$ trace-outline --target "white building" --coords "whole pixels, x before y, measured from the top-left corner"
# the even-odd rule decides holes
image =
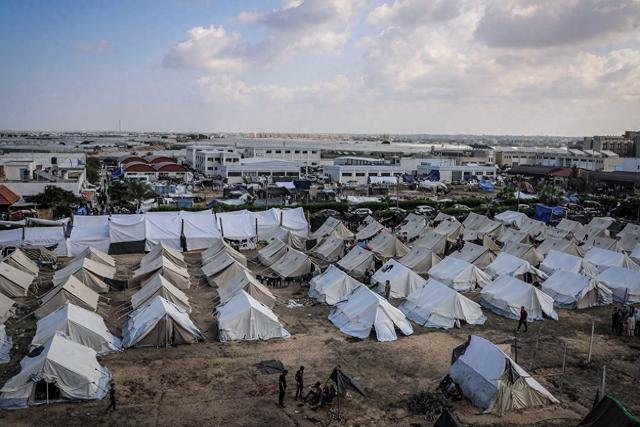
[[[333,164],[336,165],[356,165],[360,166],[365,165],[384,165],[385,161],[384,158],[374,158],[362,157],[348,156],[339,157],[335,158]]]
[[[635,172],[640,173],[640,158],[623,158],[622,162],[615,168],[616,171],[631,172]]]
[[[206,176],[220,176],[222,167],[231,164],[239,163],[242,157],[238,152],[232,149],[227,150],[208,149],[204,150],[197,150],[195,153],[195,161],[191,168]]]
[[[256,158],[245,158],[236,163],[227,164],[220,167],[220,175],[230,184],[242,183],[246,180],[252,180],[259,177],[267,177],[271,182],[278,181],[300,179],[300,164],[296,162],[272,159]]]
[[[402,175],[402,168],[395,166],[373,165],[335,165],[323,166],[323,175],[332,182],[343,184],[351,183],[359,185],[368,185],[370,177],[389,177]]]
[[[58,167],[73,168],[84,167],[86,164],[86,156],[84,153],[70,152],[56,152],[40,153],[18,152],[12,152],[0,155],[0,164],[5,164],[6,162],[19,161],[33,161],[37,166],[41,166],[43,169],[58,166]]]
[[[623,161],[616,153],[606,150],[598,151],[569,148],[529,147],[496,147],[496,163],[501,167],[506,167],[526,165],[561,167],[576,167],[591,170],[599,170],[610,171],[614,170]]]
[[[245,148],[245,153],[247,158],[283,160],[296,162],[301,166],[316,166],[320,165],[321,153],[321,149],[317,148],[298,146],[294,147],[290,146],[282,147],[274,146],[272,147],[249,147]]]
[[[426,165],[455,165],[456,163],[455,159],[443,158],[414,158],[404,157],[400,158],[398,166],[402,169],[404,173],[412,175],[416,175],[418,166],[423,164]]]
[[[472,177],[476,177],[480,180],[494,180],[496,176],[496,165],[477,165],[473,164],[461,165],[453,165],[424,164],[418,165],[417,174],[420,176],[426,176],[438,171],[439,177],[439,181],[444,183],[463,182],[468,178]]]

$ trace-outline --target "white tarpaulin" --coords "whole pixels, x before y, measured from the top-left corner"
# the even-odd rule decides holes
[[[309,238],[313,240],[319,239],[332,234],[341,239],[346,240],[351,240],[355,238],[355,235],[346,227],[342,221],[333,217],[328,217],[325,221],[315,232],[309,234]]]
[[[4,246],[22,246],[23,228],[14,228],[16,229],[0,230],[0,244]]]
[[[32,274],[23,271],[4,262],[0,262],[0,292],[10,298],[27,296],[29,289],[35,278]]]
[[[422,247],[430,249],[435,253],[441,256],[444,255],[446,249],[447,239],[448,239],[447,234],[443,234],[439,233],[434,230],[429,230],[421,237],[417,240],[412,243],[413,247]],[[455,225],[455,222],[449,222],[449,224]],[[459,224],[458,222],[458,226],[461,227]]]
[[[30,404],[45,402],[35,402],[34,389],[36,382],[43,379],[58,390],[61,398],[73,400],[102,400],[108,392],[108,385],[111,380],[111,374],[107,368],[102,366],[97,362],[95,350],[77,343],[58,334],[54,334],[43,346],[42,351],[32,356],[26,355],[20,363],[21,369],[20,373],[8,380],[0,390],[0,408],[9,409],[26,407]]]
[[[181,245],[182,223],[179,212],[149,212],[145,214],[145,232],[146,244],[145,249],[148,251],[152,250],[154,246],[161,244],[176,250],[181,251]]]
[[[633,249],[633,250],[630,255],[630,258],[636,262],[636,263],[640,263],[640,244],[637,244]]]
[[[545,293],[553,298],[555,307],[570,309],[581,309],[603,304],[608,304],[612,302],[612,291],[605,286],[600,284],[593,278],[567,271],[559,270],[554,273],[542,284],[541,288]]]
[[[109,217],[106,215],[94,216],[75,216],[70,236],[67,240],[67,248],[68,256],[78,256],[82,251],[88,247],[92,247],[104,252],[108,252],[110,244],[109,227]]]
[[[245,341],[252,340],[266,340],[276,338],[286,338],[291,337],[289,333],[283,326],[276,315],[265,305],[261,303],[242,290],[241,290],[225,304],[221,305],[216,308],[216,315],[218,320],[219,338],[221,342],[241,340]]]
[[[511,411],[559,403],[557,399],[539,383],[495,345],[486,339],[476,336],[471,336],[466,344],[455,350],[458,355],[449,369],[448,373],[454,381],[461,387],[465,397],[470,400],[473,405],[489,412],[500,414]]]
[[[201,249],[205,249],[215,244],[216,241],[220,239],[221,235],[219,228],[214,215],[209,212],[206,214],[184,212],[180,214],[183,221],[183,232],[186,242],[186,249],[189,251]]]
[[[502,252],[515,256],[524,260],[528,262],[533,266],[537,266],[544,260],[544,256],[543,256],[536,250],[535,246],[528,244],[510,241],[505,243],[504,247],[502,248]]]
[[[145,215],[141,214],[120,214],[110,216],[109,229],[110,243],[119,243],[144,241],[146,237],[145,226]]]
[[[323,273],[312,278],[310,282],[309,297],[320,303],[331,305],[335,304],[351,292],[362,283],[353,278],[338,268],[333,265],[330,265]]]
[[[396,233],[399,237],[405,241],[409,241],[415,239],[427,230],[427,226],[428,222],[426,217],[422,215],[417,215],[411,212],[396,229]]]
[[[397,259],[400,263],[419,274],[426,275],[429,270],[442,259],[431,249],[418,246],[414,246],[404,257]]]
[[[445,258],[435,266],[428,271],[429,278],[433,278],[446,285],[458,291],[471,291],[477,288],[481,288],[488,284],[491,280],[489,276],[481,270],[472,264],[460,259],[453,258],[449,256]]]
[[[357,245],[356,245],[341,259],[337,263],[338,266],[349,274],[356,278],[361,278],[365,276],[374,269],[375,255],[371,252]]]
[[[467,324],[480,325],[485,324],[486,318],[482,312],[480,305],[434,279],[429,279],[425,285],[410,294],[407,298],[398,308],[405,314],[407,318],[425,327],[448,329],[454,327],[460,327],[460,322],[464,320]]]
[[[13,347],[13,342],[11,337],[7,334],[6,329],[6,324],[0,324],[0,364],[10,363],[11,359],[11,351]]]
[[[391,305],[388,301],[364,286],[359,286],[342,300],[334,305],[328,319],[345,334],[362,339],[369,337],[372,328],[375,328],[378,341],[393,341],[397,339],[395,328],[397,327],[405,336],[413,334],[413,328],[402,312]]]
[[[540,270],[550,275],[558,271],[565,271],[577,274],[583,274],[587,276],[594,277],[598,276],[598,271],[596,267],[592,265],[587,261],[579,257],[555,250],[551,250],[548,254],[543,262],[540,266]]]
[[[85,285],[73,276],[69,276],[65,282],[55,287],[41,297],[39,308],[34,312],[37,319],[41,318],[56,310],[60,307],[67,303],[72,303],[76,305],[92,311],[96,311],[98,307],[99,296],[97,292]]]
[[[527,217],[526,215],[520,212],[510,211],[512,210],[508,210],[495,215],[494,218],[497,221],[502,223],[506,225],[511,225],[520,228],[524,221]]]
[[[310,254],[327,262],[336,262],[345,255],[346,245],[347,245],[346,241],[332,234],[330,234],[319,241],[310,251]]]
[[[150,304],[156,296],[160,296],[166,300],[178,306],[188,313],[190,313],[191,309],[188,296],[166,279],[160,274],[156,274],[131,297],[131,305],[134,310],[142,309]]]
[[[555,250],[567,253],[571,255],[578,256],[582,257],[584,254],[582,250],[572,241],[561,239],[557,239],[547,238],[537,247],[537,251],[544,256],[548,254],[551,250]]]
[[[276,298],[267,287],[261,284],[253,274],[247,269],[241,268],[232,275],[218,282],[218,286],[217,290],[221,304],[225,304],[239,293],[243,291],[261,303],[271,308],[275,305]],[[228,269],[222,274],[225,275],[230,270]]]
[[[112,335],[106,326],[103,318],[99,314],[72,304],[67,303],[57,310],[38,320],[35,335],[32,340],[30,346],[31,349],[44,345],[54,334],[61,332],[66,338],[90,348],[96,351],[97,355],[102,356],[115,352],[121,351],[121,344],[120,339]]]
[[[537,320],[543,320],[544,315],[557,321],[558,317],[554,309],[554,302],[552,297],[546,294],[537,288],[514,277],[505,275],[498,278],[482,289],[480,303],[497,314],[504,317],[517,320],[520,318],[520,310],[523,305],[528,313],[527,321],[531,322]]]
[[[614,300],[620,302],[625,302],[625,297],[627,303],[635,304],[640,303],[640,272],[621,267],[610,267],[598,275],[597,280],[604,285],[613,291]]]
[[[389,282],[389,298],[404,298],[416,290],[425,285],[426,280],[410,269],[391,258],[379,269],[373,274],[370,280],[372,287],[375,291],[381,295],[385,294],[387,287],[387,282]]]
[[[283,256],[270,266],[270,269],[281,277],[284,278],[299,277],[310,273],[312,268],[312,260],[305,254],[290,247],[284,256]]]
[[[515,256],[505,253],[499,253],[495,260],[485,268],[485,272],[493,279],[494,279],[500,276],[506,275],[523,279],[527,273],[541,281],[548,278],[547,274],[534,267],[528,262]]]
[[[258,259],[263,266],[269,267],[285,255],[290,246],[285,243],[277,238],[270,241],[268,245],[258,251]]]
[[[53,252],[59,256],[66,256],[67,252],[65,236],[65,229],[61,226],[54,226],[50,227],[26,227],[24,230],[24,236],[23,245],[30,246],[41,246],[50,247],[55,245]]]
[[[593,247],[584,255],[584,260],[595,266],[600,273],[611,267],[622,267],[636,271],[640,271],[640,266],[623,253],[621,253],[609,250]]]
[[[403,257],[409,252],[409,248],[402,243],[395,235],[387,231],[383,231],[370,240],[367,245],[368,249],[373,252],[381,258],[390,258]]]
[[[309,225],[305,217],[303,208],[299,207],[298,208],[280,209],[274,208],[281,217],[281,225],[295,235],[306,239],[309,235]]]
[[[450,254],[451,257],[460,259],[472,264],[478,268],[483,269],[495,259],[496,255],[489,248],[469,242],[465,242],[464,246],[461,249]]]

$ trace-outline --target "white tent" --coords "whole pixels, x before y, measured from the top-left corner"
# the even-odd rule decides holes
[[[176,265],[182,267],[186,267],[186,263],[183,255],[180,251],[175,249],[168,245],[164,242],[161,242],[151,247],[151,250],[141,258],[139,265],[142,267],[157,259],[162,257],[166,258]]]
[[[616,247],[619,250],[630,252],[636,247],[636,245],[640,244],[640,233],[633,234],[635,233],[628,232],[628,233],[618,235],[618,241]]]
[[[597,280],[602,284],[612,290],[613,294],[614,300],[621,302],[625,302],[625,298],[627,303],[635,304],[640,303],[640,272],[621,267],[610,267],[598,275]]]
[[[289,333],[283,326],[275,314],[265,305],[261,303],[248,294],[243,290],[241,290],[225,304],[221,305],[216,308],[216,315],[218,320],[219,338],[221,342],[240,340],[266,340],[276,338],[286,338],[291,337]]]
[[[442,259],[432,250],[428,248],[418,246],[414,246],[404,257],[397,259],[400,263],[419,274],[426,275],[429,270]]]
[[[15,314],[14,301],[10,298],[1,293],[0,294],[0,325],[4,324],[9,318]]]
[[[289,247],[289,249],[285,255],[276,262],[270,266],[270,269],[281,277],[284,278],[299,277],[310,273],[313,265],[311,259],[304,253]]]
[[[637,244],[633,249],[629,256],[633,260],[637,263],[640,263],[640,244]]]
[[[557,271],[565,271],[577,274],[584,274],[590,277],[595,277],[599,274],[597,268],[582,258],[562,252],[551,249],[540,266],[540,270],[550,275]]]
[[[605,229],[611,226],[615,221],[613,218],[609,217],[595,217],[591,219],[591,221],[586,225],[598,228],[603,228]]]
[[[20,373],[8,380],[0,390],[0,408],[8,409],[23,408],[30,404],[45,403],[46,396],[36,396],[36,383],[40,381],[46,381],[48,390],[58,389],[60,399],[81,400],[99,400],[104,398],[108,391],[108,384],[111,379],[111,374],[107,368],[100,365],[96,358],[96,351],[55,333],[48,341],[43,344],[43,350],[32,356],[27,355],[22,360]]]
[[[166,300],[160,296],[156,296],[149,304],[130,313],[128,322],[123,329],[123,347],[167,347],[171,345],[188,344],[203,340],[204,336],[190,318],[187,312],[177,305]]]
[[[370,216],[364,219],[365,225],[358,229],[356,235],[356,239],[359,241],[367,240],[373,237],[377,234],[384,229],[384,226],[374,219],[374,218]]]
[[[188,289],[190,286],[189,274],[186,268],[178,266],[165,257],[161,257],[150,261],[133,272],[131,283],[146,282],[156,273],[160,273],[174,285],[180,289]]]
[[[482,289],[480,303],[497,314],[504,317],[514,319],[519,319],[520,315],[520,309],[523,305],[528,313],[528,321],[543,320],[544,315],[555,320],[559,319],[554,309],[554,302],[552,297],[546,294],[534,286],[524,282],[514,277],[505,275],[498,278]]]
[[[483,269],[493,261],[496,257],[495,253],[486,247],[469,242],[465,242],[464,246],[461,249],[450,254],[450,257],[460,259],[472,264],[481,269]]]
[[[182,225],[182,234],[185,236],[186,248],[189,251],[208,248],[216,243],[216,241],[221,240],[221,234],[214,216],[209,210],[205,212],[181,212]]]
[[[222,236],[226,239],[240,242],[244,242],[243,247],[250,248],[255,248],[256,234],[256,224],[255,217],[251,215],[248,211],[244,210],[242,211],[237,211],[221,213],[216,214],[217,219]]]
[[[427,230],[427,224],[428,222],[426,217],[422,215],[417,215],[411,212],[396,229],[396,233],[402,240],[406,241],[410,241],[416,238],[422,234]]]
[[[281,227],[289,231],[293,234],[304,239],[308,239],[309,235],[309,225],[305,217],[303,207],[298,207],[296,208],[286,208],[282,209],[278,208],[272,208],[279,214]]]
[[[145,215],[141,214],[119,214],[110,216],[109,221],[109,236],[111,244],[140,242],[146,240],[145,223]]]
[[[504,231],[504,233],[496,240],[504,244],[508,242],[529,243],[529,236],[526,232],[510,228],[509,228]]]
[[[575,239],[579,241],[584,241],[598,237],[609,237],[609,232],[606,227],[603,227],[595,225],[591,225],[589,224],[574,232],[573,234]]]
[[[536,279],[540,280],[544,280],[548,278],[548,275],[542,271],[534,267],[528,262],[515,256],[505,253],[499,253],[495,260],[486,267],[485,272],[493,279],[505,275],[512,276],[521,279],[528,273]]]
[[[276,298],[267,287],[260,283],[250,271],[245,269],[242,269],[220,283],[217,289],[221,304],[225,304],[241,291],[245,292],[261,303],[271,308],[275,305]],[[229,269],[222,274],[225,276]]]
[[[506,225],[514,226],[519,228],[525,221],[528,217],[524,214],[520,212],[510,211],[512,210],[508,210],[497,214],[494,217],[495,221],[501,222]]]
[[[0,364],[10,363],[11,359],[11,351],[13,347],[13,342],[11,337],[7,334],[6,329],[6,324],[0,324]]]
[[[92,289],[100,293],[105,293],[109,291],[109,286],[103,281],[108,279],[113,280],[116,274],[116,268],[92,260],[88,258],[75,258],[65,267],[55,272],[53,279],[54,287],[66,281],[69,276],[73,276]]]
[[[535,240],[540,242],[548,239],[573,240],[573,235],[571,232],[553,227],[549,227],[547,226],[540,234],[536,236]]]
[[[547,227],[543,222],[526,217],[523,221],[519,226],[519,230],[523,232],[533,239],[537,238],[540,235],[544,233]]]
[[[429,278],[433,278],[458,291],[471,291],[478,287],[481,288],[488,284],[491,280],[487,274],[472,264],[460,259],[454,258],[449,256],[445,258],[435,266],[428,271]]]
[[[104,252],[108,252],[110,244],[110,235],[109,231],[110,227],[109,217],[107,215],[93,216],[89,215],[87,216],[74,216],[73,221],[73,226],[69,238],[66,242],[68,256],[77,256],[88,247],[92,247]]]
[[[0,262],[0,293],[12,298],[15,297],[27,296],[29,288],[35,279],[35,276],[10,265],[6,262]]]
[[[583,240],[581,247],[585,252],[592,248],[597,248],[606,250],[617,251],[618,247],[619,241],[609,237],[603,236],[598,236],[594,237],[590,237]]]
[[[335,262],[345,255],[346,241],[332,234],[330,234],[322,238],[310,251],[312,255],[327,262]]]
[[[115,259],[106,253],[95,248],[91,246],[88,246],[75,257],[77,258],[88,258],[93,261],[101,263],[111,267],[116,267],[116,263]]]
[[[403,298],[425,285],[426,280],[410,269],[393,259],[390,259],[379,269],[372,275],[370,281],[372,285],[379,294],[384,295],[386,287],[386,282],[389,281],[390,290],[389,295],[390,298]]]
[[[13,252],[6,257],[2,262],[9,264],[9,265],[32,275],[36,277],[39,273],[39,268],[37,263],[33,261],[20,249],[16,248]]]
[[[541,255],[546,256],[551,250],[555,250],[567,253],[568,254],[577,256],[582,257],[584,254],[580,247],[577,246],[573,241],[561,239],[557,239],[547,238],[537,247],[537,250]]]
[[[471,212],[463,223],[464,227],[464,232],[463,237],[465,241],[471,241],[481,239],[486,236],[497,238],[503,233],[505,227],[501,222],[494,221],[483,215],[479,215]]]
[[[444,255],[446,249],[447,241],[447,235],[438,233],[434,230],[429,230],[421,237],[417,240],[412,243],[413,247],[422,247],[430,249],[435,253],[440,256]]]
[[[636,235],[640,234],[640,225],[631,223],[627,223],[623,229],[619,232],[617,234],[618,238],[629,234],[632,235]]]
[[[559,270],[554,273],[543,283],[541,288],[545,293],[553,298],[555,307],[571,309],[581,309],[603,304],[608,304],[612,302],[612,291],[605,286],[600,284],[593,278],[578,274],[570,271]]]
[[[112,335],[106,326],[103,317],[92,311],[80,307],[73,304],[67,303],[53,312],[37,321],[35,337],[31,340],[30,349],[44,345],[52,336],[59,332],[63,333],[65,337],[94,350],[99,356],[103,356],[113,352],[121,351],[121,344],[120,339]]]
[[[160,296],[166,300],[178,306],[188,313],[190,313],[191,309],[188,296],[160,274],[156,272],[141,289],[131,296],[131,304],[133,309],[136,310],[143,308],[150,304],[156,296]]]
[[[448,372],[452,379],[461,387],[465,397],[470,400],[473,405],[489,412],[500,414],[511,411],[560,403],[556,398],[506,354],[491,342],[478,336],[470,336],[468,341],[462,346],[454,350],[454,360]]]
[[[371,252],[357,245],[356,245],[342,258],[338,261],[337,265],[343,270],[354,277],[361,278],[365,276],[373,270],[375,262],[375,255]]]
[[[560,221],[556,227],[558,229],[566,231],[574,234],[579,231],[583,228],[583,225],[576,221],[571,220],[564,218]]]
[[[402,243],[394,234],[385,231],[380,233],[368,242],[367,247],[373,252],[381,258],[388,258],[403,257],[409,252],[409,248]]]
[[[463,224],[465,228],[477,228],[481,226],[485,221],[489,219],[487,216],[474,213],[475,212],[470,212],[465,219],[462,224]]]
[[[544,260],[544,256],[539,253],[534,246],[530,244],[520,243],[512,241],[507,241],[502,249],[502,252],[515,256],[524,260],[528,262],[533,266],[537,266]]]
[[[587,251],[584,257],[585,261],[587,261],[598,269],[598,271],[602,272],[611,267],[622,267],[636,271],[640,271],[640,266],[625,254],[609,250],[593,247]]]
[[[146,245],[145,249],[148,251],[152,250],[156,245],[162,244],[164,247],[171,248],[177,251],[181,251],[182,222],[179,212],[147,212],[145,215],[145,231]]]
[[[310,282],[309,293],[310,298],[324,304],[333,305],[342,299],[358,286],[363,284],[333,265],[330,265],[323,273],[312,278]]]
[[[331,235],[343,240],[353,240],[355,236],[344,224],[343,222],[338,219],[333,217],[328,217],[325,221],[315,232],[310,233],[309,238],[315,240]]]
[[[208,261],[201,268],[203,273],[207,278],[211,278],[219,274],[224,271],[228,268],[236,264],[242,265],[233,257],[225,251],[220,251],[217,256],[208,259]]]
[[[238,262],[245,266],[247,265],[247,261],[246,257],[221,239],[217,239],[211,247],[201,253],[202,265],[206,265],[212,260],[222,255],[223,251]]]
[[[334,305],[329,316],[329,320],[344,333],[357,338],[364,339],[370,335],[371,329],[375,328],[378,341],[393,341],[397,339],[395,326],[405,335],[413,334],[413,328],[402,312],[391,305],[388,301],[364,286],[358,286],[342,300]]]
[[[289,247],[289,246],[278,238],[272,240],[268,245],[258,251],[258,259],[261,263],[267,267],[271,266],[273,264],[285,255]]]
[[[405,314],[407,318],[423,326],[427,327],[448,329],[454,327],[460,327],[460,322],[464,321],[469,324],[478,325],[485,324],[486,318],[482,312],[480,305],[434,279],[429,279],[426,285],[412,292],[398,308]]]
[[[48,227],[24,227],[24,236],[22,244],[26,246],[43,246],[47,247],[56,246],[53,250],[54,253],[59,256],[67,256],[67,252],[65,232],[65,226],[50,226]]]
[[[41,318],[56,310],[60,307],[67,303],[72,303],[88,310],[97,311],[99,297],[98,293],[81,282],[73,276],[69,276],[65,282],[58,285],[41,297],[39,308],[34,312],[37,319]]]
[[[435,227],[433,231],[434,233],[446,236],[446,240],[453,242],[457,240],[459,236],[463,234],[464,230],[464,226],[458,221],[454,219],[445,220],[441,222]],[[422,241],[423,237],[418,240]],[[417,241],[415,244],[418,245]]]

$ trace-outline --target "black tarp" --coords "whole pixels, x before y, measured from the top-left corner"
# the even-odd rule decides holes
[[[612,426],[619,427],[640,427],[640,419],[629,413],[625,406],[616,399],[610,396],[605,396],[580,423],[577,427],[608,427]]]
[[[283,363],[278,360],[267,360],[259,362],[256,366],[259,371],[264,374],[274,374],[281,373],[285,369]]]
[[[440,416],[433,425],[433,427],[462,427],[462,424],[445,408]]]
[[[339,395],[344,395],[349,388],[360,394],[365,397],[367,397],[366,393],[363,386],[357,381],[342,371],[338,368],[335,368],[331,374],[329,378],[335,382],[336,386],[336,390]]]

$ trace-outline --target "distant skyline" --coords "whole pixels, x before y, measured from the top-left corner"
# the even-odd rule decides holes
[[[598,134],[616,134],[640,129],[640,0],[558,0],[554,1],[422,0],[135,0],[58,1],[6,0],[0,2],[0,129],[33,130],[86,130],[117,131],[121,119],[123,131],[282,132],[308,133],[532,135],[578,136]]]

